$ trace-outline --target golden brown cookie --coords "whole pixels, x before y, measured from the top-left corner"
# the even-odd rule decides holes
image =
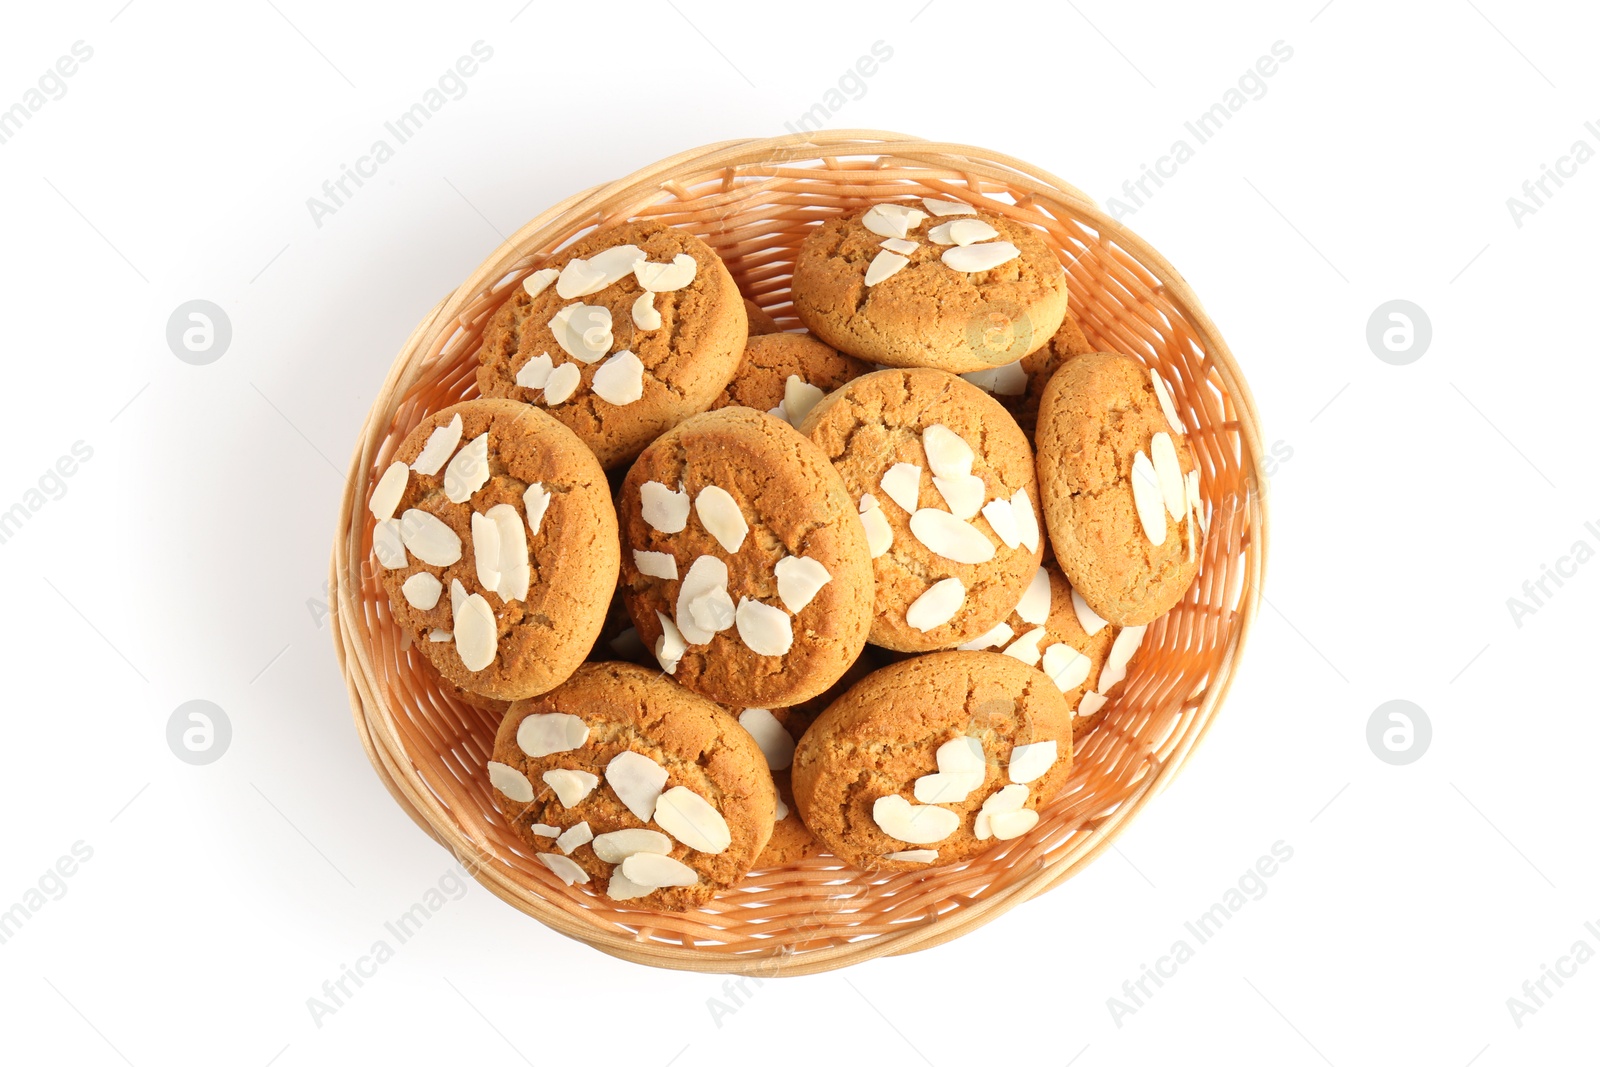
[[[694,234],[653,221],[628,223],[591,233],[548,260],[545,267],[529,275],[489,321],[479,353],[478,386],[484,396],[513,398],[543,409],[572,429],[608,468],[632,458],[647,443],[684,418],[707,409],[733,375],[748,337],[745,304],[722,260]]]
[[[750,336],[754,336],[777,333],[781,331],[781,327],[768,313],[752,300],[746,298],[744,301],[749,325],[748,330]]]
[[[742,406],[769,413],[797,425],[823,395],[872,369],[870,365],[840,353],[806,334],[792,333],[775,333],[750,338],[736,375],[711,407]]]
[[[1069,359],[1053,375],[1041,399],[1036,437],[1039,486],[1051,543],[1060,569],[1094,612],[1119,626],[1146,625],[1180,601],[1198,571],[1198,543],[1204,531],[1196,463],[1171,401],[1156,391],[1169,388],[1137,359],[1114,353],[1090,353]]]
[[[1062,790],[1070,771],[1072,748],[1071,712],[1061,691],[1041,672],[1002,654],[957,651],[928,654],[882,668],[855,685],[817,719],[795,750],[792,785],[797,809],[808,828],[840,859],[868,871],[901,871],[962,862],[996,843],[1021,837],[1038,822],[1037,810]]]
[[[626,663],[587,663],[557,690],[513,705],[498,729],[488,773],[498,804],[515,830],[563,882],[583,884],[633,906],[670,911],[695,907],[738,882],[751,867],[772,833],[776,796],[763,755],[751,737],[724,710],[650,670]]]
[[[616,519],[604,474],[593,455],[571,431],[543,412],[512,400],[478,398],[429,415],[405,440],[368,500],[374,517],[373,548],[395,619],[448,682],[490,698],[511,700],[539,694],[564,681],[584,658],[602,625],[619,558]]]
[[[860,655],[872,617],[873,580],[862,524],[838,474],[810,441],[781,419],[747,408],[729,407],[690,418],[652,443],[640,456],[625,479],[620,501],[624,548],[622,592],[641,639],[680,684],[713,700],[737,706],[781,707],[805,701],[830,687]]]
[[[1031,441],[1035,434],[1039,401],[1050,378],[1061,364],[1073,357],[1093,350],[1069,310],[1060,327],[1043,346],[1014,365],[966,374],[962,378],[990,393],[1016,420]]]
[[[903,652],[948,648],[980,636],[1010,612],[1039,564],[1042,551],[1031,450],[1019,427],[1000,405],[981,390],[944,371],[890,369],[856,378],[817,403],[801,426],[838,469],[866,525],[875,576],[875,604],[870,642]]]
[[[857,358],[898,367],[935,367],[960,374],[1013,363],[1041,346],[1058,328],[1066,311],[1068,295],[1062,265],[1037,230],[999,215],[973,212],[959,215],[930,215],[926,201],[883,203],[818,225],[805,238],[795,264],[791,286],[797,315],[821,340]]]

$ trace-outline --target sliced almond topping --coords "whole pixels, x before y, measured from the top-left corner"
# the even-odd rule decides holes
[[[435,628],[430,630],[429,637],[430,643],[446,643],[453,640],[453,634],[449,631]]]
[[[1045,649],[1041,665],[1042,670],[1063,693],[1081,686],[1087,679],[1092,667],[1092,660],[1065,643],[1056,643]]]
[[[484,432],[469,442],[451,459],[444,472],[443,483],[447,498],[454,503],[463,503],[486,484],[490,475],[487,455],[488,449],[488,433]]]
[[[634,270],[635,264],[645,259],[645,253],[634,245],[624,244],[604,249],[587,259],[573,259],[561,271],[556,284],[557,294],[564,300],[593,294],[618,281]]]
[[[869,287],[873,286],[896,274],[909,264],[909,259],[905,256],[885,249],[880,251],[870,263],[865,273],[864,284]]]
[[[556,838],[556,846],[565,854],[569,854],[581,845],[591,842],[594,836],[591,829],[586,821],[581,821],[568,829]]]
[[[675,608],[675,621],[684,641],[693,645],[707,645],[719,630],[703,624],[697,618],[693,608],[700,601],[700,616],[712,622],[717,614],[712,605],[713,599],[732,604],[727,592],[728,570],[725,561],[710,555],[701,555],[694,560],[680,585]]]
[[[703,487],[695,499],[695,510],[702,524],[713,536],[726,552],[735,553],[739,551],[748,532],[748,525],[735,499],[726,490],[714,485]]]
[[[1033,782],[1045,774],[1054,764],[1058,757],[1058,741],[1053,740],[1015,746],[1012,750],[1008,768],[1009,776],[1012,782],[1025,784]]]
[[[474,512],[471,516],[471,533],[474,552],[475,573],[479,583],[485,591],[496,591],[500,583],[500,573],[498,569],[500,558],[500,545],[499,530],[495,522],[483,514]]]
[[[568,808],[574,807],[592,793],[598,784],[598,777],[592,773],[575,769],[557,768],[543,772],[542,779],[556,794],[561,803]]]
[[[1016,607],[1016,612],[1023,621],[1037,625],[1044,625],[1048,620],[1051,610],[1051,585],[1048,571],[1042,566],[1037,568],[1028,586]]]
[[[912,850],[904,850],[886,854],[884,858],[891,861],[921,863],[925,864],[934,862],[938,857],[938,851],[927,849],[914,849]]]
[[[408,484],[410,469],[404,462],[395,461],[387,468],[377,483],[369,500],[369,510],[376,519],[381,521],[392,518]]]
[[[1167,519],[1161,485],[1153,464],[1144,451],[1139,450],[1134,457],[1130,479],[1136,510],[1145,536],[1154,545],[1163,545],[1167,532]]]
[[[1020,250],[1010,241],[989,241],[989,242],[951,247],[942,254],[941,260],[950,269],[964,273],[976,273],[990,270],[1000,266],[1019,256]]]
[[[652,292],[666,292],[679,290],[693,282],[697,272],[697,262],[691,254],[679,253],[668,263],[638,262],[633,268],[635,276],[642,288]]]
[[[739,714],[739,723],[755,739],[765,758],[770,770],[784,770],[791,766],[796,742],[786,729],[769,710],[760,708],[746,708]]]
[[[1040,641],[1046,636],[1046,630],[1042,627],[1036,627],[1026,632],[1004,650],[1003,654],[1018,660],[1030,666],[1038,665],[1041,654],[1039,648]]]
[[[1028,786],[1023,784],[1013,784],[1002,787],[985,800],[978,814],[975,818],[974,836],[980,840],[985,840],[994,835],[991,822],[995,817],[1022,810],[1028,795]]]
[[[551,500],[551,494],[539,483],[530,483],[523,493],[524,510],[527,524],[532,534],[537,535]]]
[[[668,772],[651,758],[631,750],[620,752],[606,765],[605,780],[625,806],[641,821],[648,823],[653,817],[658,799],[668,778]]]
[[[1026,488],[1016,490],[1011,499],[1012,511],[1021,544],[1031,552],[1038,551],[1040,542],[1040,531],[1037,514]]]
[[[936,764],[941,772],[952,773],[984,773],[987,768],[987,761],[981,741],[977,738],[969,735],[961,735],[944,742],[936,751]]]
[[[624,406],[642,398],[644,367],[639,358],[629,350],[624,349],[613,355],[597,368],[590,386],[597,397],[615,406]]]
[[[993,393],[1004,396],[1019,396],[1026,393],[1029,379],[1021,360],[995,368]]]
[[[969,651],[982,650],[998,646],[1010,641],[1014,633],[1013,629],[1007,623],[1001,622],[985,634],[969,642],[957,646],[958,650],[964,650]]]
[[[1086,603],[1075,587],[1071,595],[1073,607],[1078,621],[1085,633],[1091,636],[1096,634],[1107,625],[1107,621],[1094,612]]]
[[[459,445],[463,432],[462,416],[455,414],[447,425],[434,428],[419,455],[412,465],[412,469],[420,474],[431,476],[436,474]]]
[[[861,500],[860,513],[866,536],[870,557],[875,559],[887,553],[893,545],[893,531],[875,498],[870,494],[864,494]]]
[[[671,840],[664,834],[658,831],[644,828],[629,828],[598,835],[593,839],[592,846],[597,858],[605,862],[615,864],[623,862],[629,856],[642,853],[666,855],[672,850]]]
[[[402,593],[411,606],[420,610],[430,610],[436,606],[444,588],[439,579],[429,572],[418,572],[407,578],[402,586]]]
[[[922,466],[915,464],[900,462],[893,465],[886,471],[880,480],[880,488],[899,506],[909,514],[917,511]]]
[[[681,659],[687,648],[685,639],[674,622],[658,610],[656,614],[662,628],[662,632],[655,644],[653,652],[663,670],[668,674],[674,674]]]
[[[662,324],[661,314],[654,306],[654,293],[647,290],[637,297],[631,307],[631,315],[636,328],[646,331],[653,331],[660,328]]]
[[[919,246],[917,241],[899,238],[888,238],[880,242],[880,247],[904,256],[910,256]]]
[[[452,613],[460,611],[468,595],[460,580],[452,578],[451,583],[451,607]]]
[[[962,218],[942,223],[930,229],[928,235],[930,240],[941,245],[964,246],[998,237],[999,233],[988,223],[980,219],[970,218]]]
[[[462,554],[461,540],[452,528],[431,513],[411,507],[399,519],[400,533],[406,549],[425,563],[435,566],[448,566],[458,561]]]
[[[540,852],[537,858],[568,886],[578,883],[587,884],[590,880],[588,873],[574,861],[568,857],[557,853]]]
[[[933,216],[972,215],[977,214],[977,209],[970,204],[934,198],[923,198],[922,203]]]
[[[935,583],[909,606],[906,613],[906,625],[925,633],[949,622],[964,604],[966,590],[959,578],[951,577]]]
[[[497,648],[498,634],[494,614],[486,599],[480,594],[474,593],[468,596],[454,616],[454,638],[456,651],[466,669],[475,672],[483,670],[494,661]]]
[[[689,612],[696,625],[703,630],[718,633],[735,624],[735,607],[726,589],[718,588],[709,591],[689,603]]]
[[[699,881],[698,875],[692,868],[668,856],[651,853],[636,853],[623,861],[620,868],[623,877],[634,884],[649,889],[697,885]]]
[[[654,817],[656,822],[674,838],[691,849],[708,854],[718,854],[725,851],[731,844],[731,832],[724,818],[710,802],[686,787],[677,786],[662,793],[656,805]]]
[[[525,803],[531,802],[534,797],[534,788],[526,776],[516,769],[508,765],[490,760],[487,765],[489,779],[492,786],[501,793],[514,802]]]
[[[782,404],[784,416],[793,426],[798,427],[810,411],[825,395],[821,389],[806,382],[797,375],[788,375],[785,385],[785,395]]]
[[[500,580],[496,590],[505,601],[526,600],[531,582],[531,566],[525,526],[522,517],[511,504],[497,504],[489,509],[487,516],[497,528],[499,547],[498,569]]]
[[[565,402],[574,394],[581,382],[581,370],[577,363],[565,363],[554,369],[548,379],[544,390],[543,401],[548,406],[555,406]]]
[[[1076,709],[1077,714],[1085,717],[1097,713],[1105,704],[1108,698],[1097,692],[1088,692],[1083,695]]]
[[[914,783],[914,794],[917,801],[924,804],[942,804],[959,803],[965,800],[970,793],[982,785],[984,776],[983,772],[941,772],[920,776]]]
[[[679,576],[676,560],[672,553],[640,550],[635,549],[633,555],[636,568],[643,575],[675,581]]]
[[[1174,519],[1182,520],[1188,508],[1187,487],[1173,440],[1166,432],[1156,432],[1151,440],[1151,458],[1158,478],[1163,500],[1169,515]]]
[[[789,813],[789,809],[780,795],[775,801],[775,811],[774,822],[780,821],[788,817]]]
[[[517,741],[519,748],[530,757],[537,758],[553,754],[576,750],[588,741],[589,729],[582,719],[569,713],[533,713],[525,717],[518,726]]]
[[[872,233],[885,238],[906,238],[909,232],[917,228],[927,217],[926,213],[902,204],[892,203],[880,203],[869,208],[861,218],[862,224]]]
[[[980,564],[993,559],[996,551],[993,542],[978,528],[948,512],[925,508],[914,512],[909,523],[912,533],[932,553],[959,563]]]
[[[1158,372],[1153,367],[1150,372],[1153,389],[1156,394],[1164,415],[1174,431],[1180,434],[1186,433],[1185,425],[1176,411],[1172,395],[1167,384]]]
[[[547,824],[541,823],[532,823],[529,828],[531,832],[537,836],[553,838],[558,837],[562,831],[561,828]]]
[[[1124,627],[1117,635],[1109,652],[1095,688],[1099,693],[1107,693],[1126,677],[1128,664],[1142,642],[1147,626]]]
[[[1193,512],[1187,512],[1185,517],[1186,519],[1187,541],[1187,557],[1189,561],[1194,561],[1196,554],[1196,546],[1195,525]]]
[[[1015,811],[990,814],[989,819],[990,830],[997,840],[1009,840],[1021,836],[1036,825],[1040,818],[1038,812],[1030,809],[1023,809]]]
[[[515,382],[519,387],[543,390],[547,385],[553,369],[553,362],[548,353],[540,353],[532,358],[516,372]]]
[[[402,523],[400,519],[391,518],[379,521],[374,527],[373,540],[373,551],[380,564],[387,569],[397,569],[407,565],[406,547],[404,543]]]
[[[530,298],[537,297],[559,277],[560,271],[554,268],[545,268],[533,272],[523,279],[522,287]]]
[[[1186,500],[1191,512],[1198,517],[1202,533],[1206,532],[1206,514],[1200,488],[1200,473],[1198,468],[1190,471],[1186,477]]]
[[[613,869],[608,880],[607,895],[611,900],[624,901],[634,899],[648,895],[652,890],[648,887],[639,885],[626,878],[619,869]]]
[[[944,499],[951,512],[959,519],[970,520],[978,514],[983,503],[986,490],[984,479],[976,475],[959,475],[955,476],[935,476],[932,483]]]
[[[614,340],[612,315],[608,307],[601,305],[587,305],[580,302],[559,309],[550,320],[550,329],[558,344],[567,354],[584,363],[592,363],[608,352]]]
[[[932,844],[947,838],[959,828],[962,819],[956,812],[937,806],[914,805],[897,793],[876,798],[873,807],[873,818],[878,828],[893,839],[911,844]]]
[[[741,597],[737,610],[737,630],[742,642],[752,651],[761,656],[783,656],[789,652],[793,643],[792,617],[784,610],[753,599]]]
[[[930,469],[935,476],[952,477],[970,475],[975,457],[973,451],[964,439],[941,423],[928,426],[922,433],[921,441]]]
[[[825,584],[831,581],[831,575],[823,564],[808,556],[788,556],[778,562],[774,568],[779,598],[790,611],[797,614],[808,605]]]
[[[647,481],[640,488],[641,516],[655,531],[668,534],[680,532],[685,528],[690,508],[690,497],[681,484],[678,491],[670,490],[665,484],[654,481]]]
[[[1008,549],[1016,549],[1021,543],[1021,537],[1010,500],[1001,498],[991,501],[982,508],[982,514],[988,521],[992,530]]]

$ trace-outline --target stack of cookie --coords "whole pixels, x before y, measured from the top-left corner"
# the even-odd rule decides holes
[[[510,825],[552,876],[631,906],[671,911],[699,906],[749,873],[824,852],[865,871],[902,872],[955,863],[1030,833],[1069,777],[1074,741],[1102,718],[1150,623],[1177,603],[1196,575],[1206,523],[1197,467],[1166,381],[1132,357],[1093,351],[1070,315],[1063,267],[1036,231],[994,210],[943,198],[881,202],[817,225],[801,247],[791,280],[795,312],[810,332],[786,332],[743,296],[719,256],[694,234],[649,221],[597,229],[529,273],[483,331],[476,398],[430,415],[405,440],[371,492],[372,552],[396,622],[454,695],[504,716],[484,775]]]

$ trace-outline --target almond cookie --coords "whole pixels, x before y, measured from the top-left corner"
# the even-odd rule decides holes
[[[1043,557],[1032,455],[1027,439],[1003,408],[981,390],[943,371],[890,369],[859,377],[824,398],[812,410],[801,427],[832,461],[860,510],[874,564],[875,600],[870,642],[902,652],[950,648],[986,633],[1014,607]]]
[[[1041,399],[1036,437],[1039,485],[1052,548],[1064,575],[1096,614],[1120,626],[1141,626],[1164,614],[1181,599],[1198,571],[1198,544],[1206,529],[1196,463],[1165,382],[1135,358],[1114,353],[1088,353],[1066,361],[1051,378]]]
[[[964,379],[990,393],[1016,420],[1030,440],[1035,436],[1039,401],[1050,378],[1063,362],[1071,358],[1094,350],[1071,315],[1070,310],[1060,327],[1045,345],[1020,361],[997,368],[961,375]]]
[[[840,353],[805,334],[775,333],[750,338],[735,376],[711,407],[742,406],[764,411],[798,426],[810,410],[825,394],[872,369],[870,365]]]
[[[512,700],[540,694],[565,680],[583,660],[601,627],[619,566],[618,528],[605,477],[592,454],[572,432],[545,413],[511,400],[481,399],[460,403],[429,416],[403,442],[368,500],[374,519],[373,550],[395,619],[449,683],[493,699]]]
[[[724,704],[773,708],[805,701],[830,687],[860,655],[870,624],[873,598],[872,567],[861,522],[841,479],[819,450],[788,423],[750,408],[729,407],[690,418],[652,443],[630,469],[620,496],[623,551],[622,593],[638,633],[664,669],[687,688]]]
[[[499,727],[487,773],[502,813],[553,874],[569,885],[582,884],[632,906],[673,911],[696,907],[738,882],[751,867],[772,833],[776,795],[763,755],[752,738],[724,710],[650,670],[625,663],[587,663],[551,693],[513,704]]]
[[[1038,809],[1060,793],[1069,776],[1072,753],[1071,712],[1061,691],[1043,673],[1009,657],[980,652],[951,651],[925,655],[882,668],[855,685],[817,719],[795,750],[792,775],[796,807],[808,828],[839,858],[864,870],[894,872],[962,862],[998,842],[1018,838],[1038,824]]]
[[[749,336],[754,336],[778,333],[782,330],[779,325],[768,313],[752,300],[745,298],[744,303],[747,315]]]
[[[686,417],[707,409],[732,377],[748,339],[745,305],[726,267],[710,247],[690,232],[647,221],[627,223],[589,234],[530,274],[489,321],[479,353],[478,387],[484,396],[513,398],[543,409],[572,429],[608,468],[632,458],[645,444]]]
[[[896,367],[933,367],[961,373],[1012,364],[1043,345],[1062,323],[1068,297],[1062,265],[1037,231],[1018,222],[947,201],[925,200],[884,203],[819,224],[805,238],[795,264],[791,286],[797,315],[821,340],[859,358]]]

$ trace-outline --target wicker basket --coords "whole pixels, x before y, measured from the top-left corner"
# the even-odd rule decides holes
[[[618,957],[662,967],[770,975],[811,973],[940,944],[1059,884],[1093,860],[1180,769],[1205,734],[1225,693],[1257,607],[1267,533],[1259,428],[1251,395],[1227,347],[1186,283],[1154,249],[1103,214],[1085,194],[1024,162],[983,150],[876,131],[832,131],[770,139],[731,141],[686,152],[553,206],[523,227],[424,319],[402,348],[361,430],[349,473],[333,555],[334,636],[363,745],[385,786],[418,826],[451,851],[497,896],[555,929]],[[370,563],[369,488],[408,432],[429,412],[475,395],[476,353],[484,326],[515,285],[549,255],[594,227],[646,216],[693,230],[721,254],[743,291],[787,328],[797,325],[788,291],[791,267],[804,234],[816,222],[872,201],[906,194],[987,198],[984,207],[1037,227],[1066,267],[1073,314],[1096,348],[1128,353],[1162,370],[1190,432],[1212,518],[1199,576],[1179,606],[1150,626],[1131,672],[1100,725],[1081,740],[1070,782],[1034,830],[965,864],[891,876],[866,876],[826,856],[751,874],[743,884],[695,913],[663,914],[631,909],[583,887],[566,887],[522,846],[497,811],[485,770],[500,714],[450,695],[395,623]]]

